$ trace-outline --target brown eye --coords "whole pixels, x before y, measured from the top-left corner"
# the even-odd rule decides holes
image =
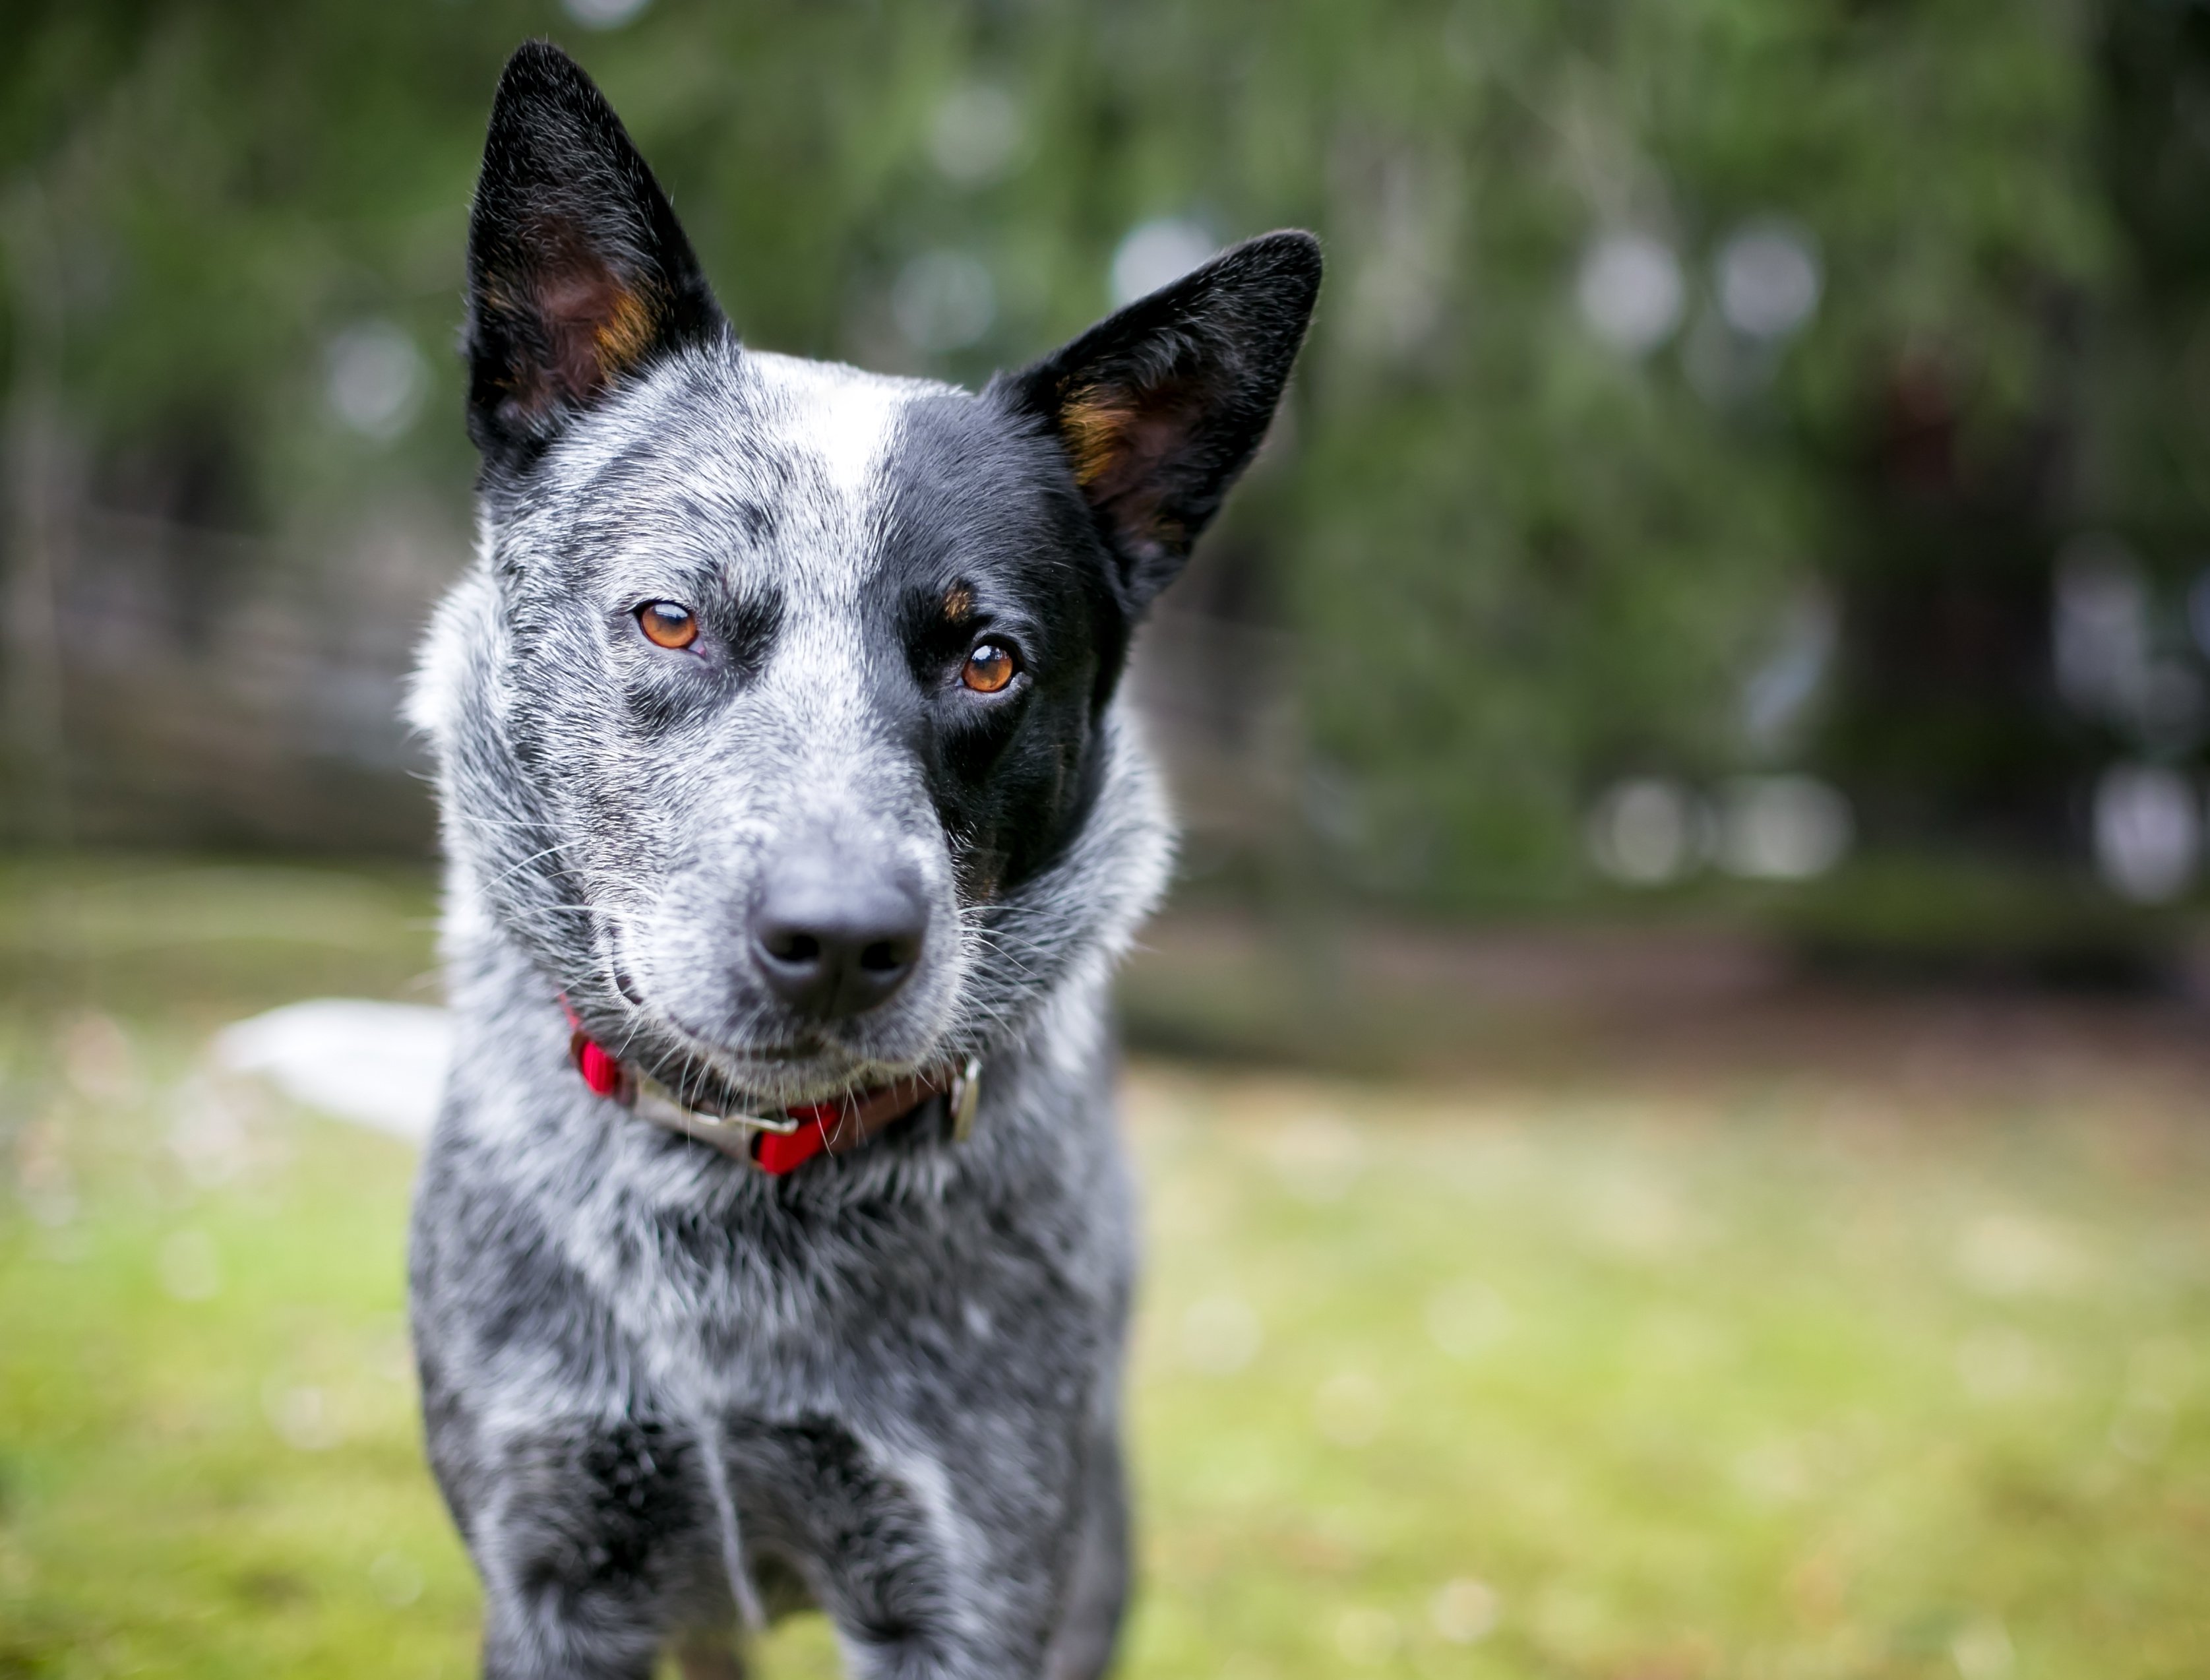
[[[990,641],[978,644],[968,656],[961,674],[962,682],[970,690],[982,693],[996,693],[1006,687],[1017,670],[1012,652],[1002,644]]]
[[[656,645],[671,650],[688,648],[697,639],[699,625],[691,610],[678,603],[662,601],[648,603],[638,610],[638,620],[646,637]]]

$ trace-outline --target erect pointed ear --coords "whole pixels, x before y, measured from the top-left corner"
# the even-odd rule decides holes
[[[1002,378],[994,388],[1019,408],[1042,418],[1061,444],[1107,543],[1122,568],[1125,592],[1132,607],[1144,607],[1182,568],[1193,545],[1264,438],[1307,328],[1322,275],[1319,243],[1309,233],[1269,233],[1235,246],[1181,279],[1123,309],[1028,370]]]
[[[606,100],[581,69],[555,45],[540,41],[524,44],[508,62],[496,94],[471,220],[464,353],[469,366],[469,431],[492,470],[524,469],[574,416],[619,382],[677,347],[722,335],[727,326],[669,203]]]

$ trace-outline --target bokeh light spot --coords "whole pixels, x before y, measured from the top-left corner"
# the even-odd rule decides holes
[[[427,380],[425,363],[411,336],[392,321],[371,319],[352,324],[332,338],[326,352],[326,396],[332,411],[343,424],[359,434],[382,442],[394,438],[409,428],[419,414]]]
[[[2162,903],[2176,897],[2186,889],[2195,873],[2202,843],[2202,818],[2193,788],[2180,772],[2158,764],[2121,764],[2106,770],[2097,783],[2092,804],[2093,846],[2097,867],[2105,883],[2120,896],[2137,903]]]
[[[1784,338],[1802,329],[1815,311],[1821,295],[1822,276],[1817,251],[1807,233],[1788,223],[1768,221],[1750,225],[1736,233],[1722,247],[1714,263],[1718,298],[1722,312],[1730,327],[1751,338],[1769,341]]]
[[[1723,791],[1719,834],[1719,859],[1728,872],[1749,879],[1805,880],[1827,873],[1845,856],[1854,837],[1854,821],[1848,801],[1839,790],[1808,775],[1736,777]]]
[[[915,257],[901,270],[892,290],[892,311],[902,335],[917,349],[932,354],[966,348],[981,341],[993,323],[997,309],[996,289],[988,270],[975,257],[958,251],[936,251]]]
[[[1428,1608],[1430,1623],[1440,1636],[1454,1644],[1471,1644],[1486,1637],[1496,1626],[1501,1605],[1496,1591],[1486,1582],[1468,1576],[1448,1580],[1431,1597]]]
[[[586,28],[602,31],[616,29],[631,22],[649,8],[652,0],[562,0],[563,9],[573,21]]]
[[[1130,231],[1116,250],[1111,269],[1112,293],[1115,306],[1129,304],[1182,277],[1215,255],[1218,245],[1208,230],[1193,220],[1173,218],[1145,221]]]
[[[1622,353],[1639,357],[1663,344],[1680,325],[1685,301],[1685,288],[1678,259],[1669,245],[1647,233],[1609,232],[1595,239],[1584,256],[1576,281],[1576,299],[1583,318],[1601,340]]]
[[[1005,177],[1016,157],[1023,138],[1021,112],[1009,92],[989,83],[967,83],[952,90],[939,104],[930,126],[927,146],[932,160],[947,179],[969,188],[987,185]]]

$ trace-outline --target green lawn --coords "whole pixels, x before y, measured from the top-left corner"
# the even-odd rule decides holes
[[[2210,1674],[2210,1130],[2123,1079],[2038,1102],[1834,1078],[1709,1083],[1657,1096],[1627,1077],[1418,1090],[1140,1063],[1126,1104],[1150,1192],[1150,1261],[1132,1399],[1145,1575],[1126,1672],[1201,1680],[1376,1674],[1664,1680],[1862,1676],[2196,1677]],[[423,996],[429,891],[420,876],[160,868],[129,863],[0,869],[0,1676],[464,1676],[473,1663],[475,1588],[419,1459],[401,1314],[408,1150],[212,1079],[199,1049],[220,1021],[311,991]],[[768,1680],[834,1672],[818,1623],[779,1634],[760,1665]]]

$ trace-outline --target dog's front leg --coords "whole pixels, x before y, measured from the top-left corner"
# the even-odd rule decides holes
[[[906,1440],[898,1445],[845,1417],[824,1413],[773,1422],[737,1415],[723,1426],[746,1542],[759,1560],[784,1562],[804,1598],[824,1613],[836,1630],[848,1680],[1045,1680],[1048,1643],[1071,1558],[1072,1455],[1051,1453],[1049,1439],[1023,1441],[1009,1419],[964,1418],[976,1427],[954,1441]]]
[[[727,1604],[717,1600],[711,1570],[710,1517],[695,1484],[695,1444],[679,1429],[646,1418],[547,1419],[499,1443],[475,1479],[484,1494],[462,1520],[486,1594],[483,1667],[486,1680],[648,1680],[671,1633]]]
[[[1083,1509],[1076,1559],[1049,1648],[1045,1680],[1100,1680],[1110,1669],[1116,1652],[1129,1589],[1128,1516],[1122,1459],[1115,1420],[1103,1423],[1093,1437],[1084,1463]]]
[[[889,1641],[872,1636],[854,1640],[848,1631],[842,1641],[849,1680],[1042,1680],[1043,1659],[1039,1647],[1015,1653],[992,1639],[945,1637],[940,1633],[915,1633]]]

